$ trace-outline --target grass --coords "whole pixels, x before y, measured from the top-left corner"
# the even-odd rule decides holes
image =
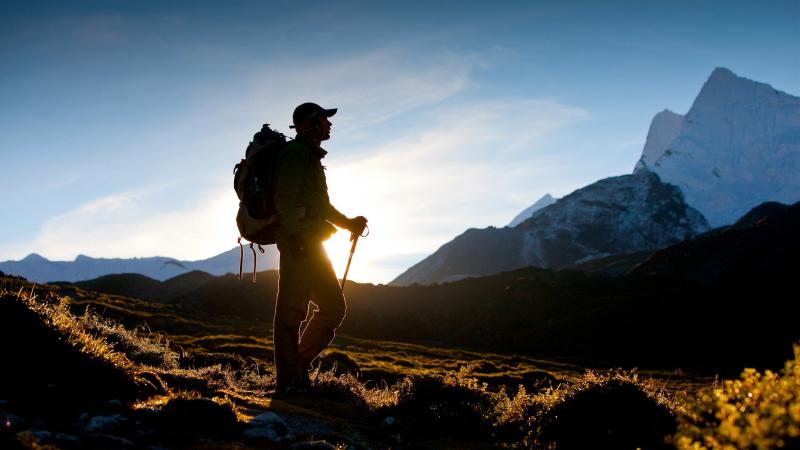
[[[26,320],[7,332],[7,340],[17,332],[31,340],[11,356],[17,365],[31,365],[5,384],[17,388],[30,375],[32,383],[48,383],[51,379],[33,376],[43,366],[35,361],[48,354],[64,389],[79,397],[120,398],[173,444],[189,436],[235,441],[243,423],[269,408],[288,417],[303,417],[328,423],[343,434],[328,437],[339,444],[353,444],[356,448],[396,446],[401,443],[424,448],[481,448],[499,445],[514,448],[674,448],[685,449],[772,448],[797,446],[800,429],[800,352],[780,373],[746,370],[741,378],[697,391],[696,386],[710,383],[618,370],[592,373],[576,365],[526,357],[341,337],[323,360],[322,370],[314,374],[309,399],[291,402],[273,399],[274,371],[269,362],[272,342],[266,329],[184,318],[172,329],[151,330],[152,325],[176,313],[167,306],[134,301],[126,305],[121,298],[74,290],[76,299],[14,279],[3,279],[0,289],[0,307],[9,327],[21,317]],[[94,311],[123,314],[113,321]],[[125,312],[139,307],[147,314]],[[214,423],[197,426],[210,416]],[[104,308],[104,301],[111,301],[115,308]],[[39,401],[52,400],[48,391]],[[41,353],[31,358],[31,348]]]

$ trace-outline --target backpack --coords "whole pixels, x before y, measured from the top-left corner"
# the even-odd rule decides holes
[[[237,241],[240,246],[240,266],[239,277],[241,278],[243,257],[242,238],[250,242],[250,246],[254,256],[253,281],[255,281],[256,264],[253,244],[257,244],[260,251],[264,254],[264,250],[261,245],[275,244],[275,230],[278,224],[278,219],[274,203],[274,168],[279,151],[284,147],[287,141],[286,136],[269,128],[269,124],[264,124],[261,130],[256,133],[246,149],[245,158],[235,165],[233,172],[234,176],[234,188],[240,201],[236,217],[236,221],[240,235]]]

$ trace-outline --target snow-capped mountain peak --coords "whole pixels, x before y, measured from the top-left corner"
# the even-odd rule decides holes
[[[635,172],[653,166],[664,153],[668,146],[680,132],[683,122],[684,117],[667,109],[657,113],[653,119],[649,129],[645,146],[641,157],[636,165]]]
[[[736,75],[728,69],[717,67],[706,81],[688,113],[684,116],[665,111],[654,117],[642,156],[634,171],[648,169],[658,174],[664,182],[676,185],[683,191],[688,204],[696,208],[715,226],[729,224],[753,207],[766,201],[793,203],[800,199],[800,123],[800,98],[779,91],[767,84],[753,81]]]

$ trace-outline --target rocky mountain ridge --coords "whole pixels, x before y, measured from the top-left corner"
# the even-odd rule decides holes
[[[636,174],[607,178],[580,189],[535,213],[516,227],[471,229],[444,245],[432,255],[411,268],[393,281],[393,285],[425,284],[455,280],[467,277],[482,276],[527,266],[550,268],[561,268],[617,253],[628,253],[644,250],[655,250],[690,238],[708,230],[710,226],[701,214],[686,204],[680,191],[674,186],[663,183],[650,171],[640,171]]]

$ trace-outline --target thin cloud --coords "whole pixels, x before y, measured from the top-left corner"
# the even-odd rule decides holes
[[[368,242],[363,244],[360,257],[364,262],[362,268],[353,268],[354,279],[388,281],[409,266],[395,263],[390,258],[411,254],[428,254],[469,227],[481,227],[509,221],[509,206],[518,192],[554,187],[537,185],[536,175],[555,163],[548,157],[540,157],[537,151],[541,138],[586,118],[589,114],[580,108],[561,104],[551,99],[527,100],[477,102],[462,106],[441,108],[420,118],[420,124],[378,147],[369,157],[330,163],[329,184],[334,203],[345,212],[367,214],[374,232]]]
[[[371,136],[370,128],[406,112],[437,104],[462,92],[469,86],[471,70],[478,65],[477,57],[444,51],[417,53],[409,49],[384,48],[335,60],[283,61],[268,61],[259,66],[255,65],[250,68],[251,75],[236,92],[214,100],[212,105],[203,106],[204,110],[219,111],[245,123],[259,123],[266,120],[286,131],[291,120],[291,112],[297,104],[312,100],[327,107],[341,107],[334,126],[340,136],[367,138]]]
[[[208,257],[219,251],[219,242],[227,237],[227,248],[233,247],[237,234],[233,219],[236,212],[237,202],[234,194],[218,187],[202,199],[191,205],[171,205],[173,209],[166,211],[155,211],[153,206],[164,193],[164,189],[137,190],[110,195],[90,202],[64,214],[53,217],[44,222],[31,246],[32,250],[53,259],[69,260],[81,253],[96,257],[118,257],[167,256],[189,259],[200,259]]]

